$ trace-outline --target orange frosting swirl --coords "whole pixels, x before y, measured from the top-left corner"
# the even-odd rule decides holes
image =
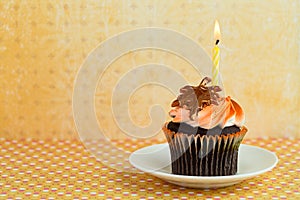
[[[168,114],[173,118],[172,122],[184,122],[192,126],[199,126],[206,129],[210,129],[218,125],[222,127],[236,125],[240,127],[243,125],[245,117],[244,116],[244,112],[240,105],[229,97],[223,98],[216,93],[220,91],[220,88],[217,86],[213,86],[207,87],[206,84],[210,82],[210,78],[204,78],[198,87],[186,86],[181,89],[181,93],[177,99],[172,103],[172,107],[175,107]],[[193,94],[187,89],[191,88],[195,91]]]

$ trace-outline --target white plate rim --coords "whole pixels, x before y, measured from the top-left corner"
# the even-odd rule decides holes
[[[223,180],[224,181],[236,181],[243,180],[254,177],[272,170],[277,164],[279,160],[275,153],[263,148],[251,145],[243,144],[240,145],[242,146],[251,148],[255,148],[268,153],[273,156],[275,160],[273,164],[266,168],[262,170],[255,172],[243,174],[239,174],[226,176],[194,176],[178,175],[160,171],[150,171],[140,166],[136,165],[136,164],[133,160],[133,156],[140,151],[142,151],[148,148],[152,148],[155,146],[169,145],[167,143],[163,143],[161,144],[156,144],[141,148],[131,153],[129,157],[129,162],[136,168],[142,171],[153,175],[163,179],[168,178],[168,180],[176,180],[197,182],[198,181],[205,181],[212,182],[217,180],[219,181]]]

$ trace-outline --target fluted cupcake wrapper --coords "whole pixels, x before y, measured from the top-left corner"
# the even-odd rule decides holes
[[[202,136],[198,135],[190,135],[183,133],[176,133],[167,129],[165,124],[163,129],[169,145],[171,155],[172,167],[172,173],[175,174],[195,176],[218,176],[233,175],[237,173],[238,150],[241,142],[247,131],[246,127],[242,127],[240,132],[224,135],[206,135]]]

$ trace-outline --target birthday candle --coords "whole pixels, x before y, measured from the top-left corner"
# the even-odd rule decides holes
[[[213,60],[212,77],[212,84],[214,85],[218,85],[219,74],[219,70],[220,54],[220,50],[218,46],[218,44],[220,40],[220,29],[218,21],[216,19],[215,23],[214,36],[215,40],[215,44],[213,50]]]

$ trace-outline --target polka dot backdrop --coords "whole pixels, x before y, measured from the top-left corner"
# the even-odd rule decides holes
[[[106,166],[101,162],[97,160],[85,150],[84,146],[78,140],[38,140],[34,139],[12,140],[1,138],[0,143],[1,148],[0,155],[0,199],[118,199],[234,199],[300,199],[300,178],[299,174],[300,170],[299,164],[300,160],[300,140],[291,138],[268,138],[246,139],[243,143],[262,147],[275,152],[279,158],[279,164],[271,171],[251,179],[246,180],[236,185],[224,188],[214,189],[194,189],[182,187],[168,183],[150,175],[138,171],[131,173],[115,170]],[[129,151],[133,151],[139,148],[150,145],[165,142],[162,140],[151,140],[143,141],[126,139],[114,141],[114,145]]]

